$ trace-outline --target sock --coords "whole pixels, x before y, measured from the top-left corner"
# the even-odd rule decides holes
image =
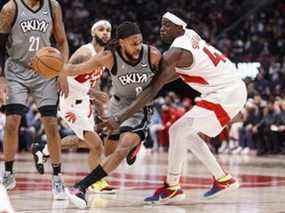
[[[193,135],[187,137],[188,139],[187,143],[189,148],[196,157],[202,162],[215,178],[217,180],[218,180],[226,175],[225,173],[217,161],[213,154],[210,150],[208,146],[205,141],[201,139],[201,137],[197,134],[191,134]]]
[[[61,164],[60,163],[58,164],[52,164],[53,171],[53,175],[56,176],[58,176],[61,172]]]
[[[6,161],[5,164],[5,171],[7,171],[11,173],[13,173],[13,165],[14,161]]]
[[[100,165],[98,165],[92,172],[79,182],[80,183],[75,184],[75,187],[77,187],[84,191],[86,191],[86,189],[94,183],[100,180],[108,175],[104,170],[102,166]]]

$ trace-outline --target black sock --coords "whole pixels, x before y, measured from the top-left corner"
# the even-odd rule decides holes
[[[59,175],[60,172],[61,174],[61,164],[52,164],[53,171],[53,175],[55,175],[55,176]]]
[[[84,191],[86,191],[87,188],[94,183],[100,180],[108,175],[104,170],[102,166],[100,165],[98,165],[92,172],[79,182],[80,183],[75,184],[75,187],[77,187]]]
[[[5,171],[9,171],[9,172],[13,173],[13,165],[14,161],[6,161],[5,164]]]

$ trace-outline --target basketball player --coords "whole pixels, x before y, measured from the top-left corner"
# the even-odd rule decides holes
[[[142,43],[142,34],[137,24],[130,22],[124,22],[118,26],[117,33],[117,41],[112,50],[107,50],[93,57],[86,62],[78,65],[73,65],[69,64],[65,65],[64,72],[70,75],[74,75],[87,73],[99,67],[105,67],[111,71],[111,78],[113,87],[111,92],[112,96],[109,105],[109,113],[114,114],[131,104],[135,100],[137,96],[150,82],[158,68],[161,56],[159,51],[155,48]],[[66,190],[71,201],[79,208],[87,208],[87,203],[85,196],[86,189],[92,184],[105,177],[118,167],[121,162],[130,152],[134,147],[138,146],[145,137],[145,129],[147,126],[147,110],[141,110],[121,124],[118,133],[118,144],[113,153],[109,155],[107,159],[96,167],[88,176],[71,188]]]
[[[0,183],[0,212],[10,213],[14,213],[13,209],[10,202],[8,195],[4,186]]]
[[[62,14],[60,6],[56,0],[11,0],[5,4],[0,14],[0,60],[3,65],[6,48],[9,57],[6,62],[5,71],[5,76],[0,77],[0,96],[2,100],[7,91],[5,111],[6,115],[6,123],[4,129],[4,149],[5,171],[3,179],[3,184],[8,191],[12,189],[16,186],[15,175],[13,169],[14,158],[17,151],[18,137],[18,132],[21,118],[28,110],[27,102],[28,94],[32,95],[41,114],[44,127],[49,143],[48,144],[51,155],[51,160],[53,169],[52,186],[53,195],[55,199],[65,199],[64,187],[59,175],[61,172],[60,155],[61,151],[60,144],[60,138],[58,130],[56,114],[57,114],[57,102],[58,98],[57,91],[57,78],[49,80],[43,79],[38,73],[33,71],[30,66],[31,59],[39,49],[46,46],[50,46],[50,38],[53,35],[59,49],[67,61],[69,55],[68,44],[66,38],[62,18]],[[67,92],[66,87],[66,76],[60,75],[59,80],[65,93]],[[1,67],[2,76],[4,74]]]
[[[79,146],[82,142],[86,142],[90,150],[88,163],[91,170],[95,169],[99,163],[103,150],[103,143],[98,135],[95,131],[95,125],[94,120],[93,107],[90,102],[89,89],[95,87],[95,84],[100,77],[103,71],[103,68],[98,68],[89,73],[68,77],[69,91],[69,96],[66,98],[60,95],[60,109],[59,114],[68,124],[78,138],[82,140]],[[92,25],[91,34],[93,38],[91,43],[81,46],[71,57],[68,63],[74,64],[78,64],[88,60],[93,56],[102,52],[111,38],[111,24],[105,20],[100,20]],[[110,192],[114,191],[112,187],[110,187],[106,181],[101,180],[90,187],[91,190],[97,192]],[[70,143],[67,138],[63,138],[62,143],[63,147]],[[97,108],[101,106],[95,105]]]
[[[160,32],[161,40],[172,45],[170,48],[163,56],[159,73],[151,83],[140,95],[132,105],[110,118],[105,124],[110,129],[117,129],[119,124],[136,112],[140,110],[143,106],[154,98],[163,85],[180,77],[187,84],[201,93],[201,100],[189,111],[172,125],[169,130],[170,143],[168,160],[169,164],[167,178],[163,187],[158,189],[153,195],[144,200],[148,202],[159,203],[165,203],[184,199],[185,195],[179,185],[179,181],[185,157],[188,149],[203,163],[210,172],[214,178],[214,183],[212,188],[204,194],[204,197],[211,198],[229,190],[236,189],[239,187],[239,183],[229,174],[224,171],[218,163],[206,144],[205,139],[217,136],[228,123],[236,116],[243,107],[246,101],[247,93],[245,85],[238,75],[235,65],[219,51],[209,44],[207,44],[195,31],[186,28],[187,24],[181,17],[183,17],[183,13],[178,15],[168,12],[163,15]]]
[[[92,101],[88,94],[90,89],[98,87],[98,79],[101,75],[103,69],[97,69],[92,73],[84,74],[67,78],[70,87],[69,94],[67,98],[60,96],[60,109],[59,114],[69,125],[76,135],[71,135],[64,137],[61,141],[62,150],[72,148],[91,148],[91,152],[89,154],[89,165],[92,171],[95,163],[96,168],[96,163],[101,154],[101,140],[91,141],[85,142],[83,135],[87,134],[88,140],[91,137],[98,139],[97,133],[94,132],[95,129],[94,124],[94,118],[93,113],[91,114],[90,101],[95,104],[96,113],[102,116],[107,109],[102,105],[107,105],[108,100],[108,96],[107,94],[96,89],[92,89]],[[71,57],[69,63],[74,64],[81,63],[88,60],[94,55],[103,51],[111,38],[111,24],[105,20],[100,20],[93,24],[91,29],[92,41],[89,43],[79,48]],[[102,179],[91,186],[90,190],[94,192],[107,193],[114,193],[114,188],[110,187],[106,181]],[[37,168],[43,168],[44,156],[48,156],[49,154],[46,150],[46,144],[43,149],[39,146],[36,153],[37,157]],[[75,115],[76,121],[72,122],[71,114]],[[99,150],[95,150],[96,146],[98,146]],[[92,143],[89,147],[88,143]],[[45,173],[43,169],[41,173]]]

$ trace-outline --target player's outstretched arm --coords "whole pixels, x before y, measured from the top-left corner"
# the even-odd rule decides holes
[[[89,73],[98,68],[100,68],[104,67],[110,70],[112,69],[114,62],[113,55],[111,51],[103,51],[103,52],[90,58],[89,60],[83,63],[77,64],[73,64],[69,63],[64,65],[64,67],[63,71],[66,75],[73,76],[82,74]]]
[[[62,12],[61,7],[57,1],[55,0],[51,0],[52,13],[53,19],[53,35],[56,41],[58,47],[62,54],[63,54],[65,61],[68,61],[69,57],[69,48],[67,40],[64,26],[62,18]]]

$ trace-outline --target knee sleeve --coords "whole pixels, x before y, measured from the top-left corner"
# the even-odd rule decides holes
[[[57,106],[55,105],[46,105],[48,106],[43,106],[39,108],[39,111],[42,117],[57,117]]]

